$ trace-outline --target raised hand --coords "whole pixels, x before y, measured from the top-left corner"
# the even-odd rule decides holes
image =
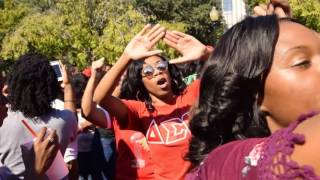
[[[202,43],[192,36],[183,33],[178,31],[167,31],[165,36],[164,41],[166,44],[180,52],[183,56],[176,59],[170,60],[170,63],[183,63],[192,61],[200,59],[206,52],[206,46],[202,44]]]
[[[146,57],[161,53],[163,51],[159,50],[152,50],[152,49],[157,42],[165,35],[165,28],[161,26],[158,24],[152,27],[150,26],[152,25],[148,24],[142,30],[142,31],[137,34],[129,43],[125,49],[124,52],[129,58],[133,60],[137,60]]]
[[[268,5],[264,4],[259,5],[254,8],[254,16],[263,16],[275,14],[280,18],[289,17],[291,16],[291,11],[289,3],[287,0],[271,0],[271,1]]]
[[[104,66],[104,62],[105,58],[100,58],[99,60],[93,61],[91,65],[91,69],[92,71],[100,69]]]
[[[66,70],[66,66],[63,64],[62,63],[60,60],[59,63],[61,67],[62,79],[63,79],[61,85],[62,88],[65,88],[65,86],[70,84],[70,82],[67,71]]]

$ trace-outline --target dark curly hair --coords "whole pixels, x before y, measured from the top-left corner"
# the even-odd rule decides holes
[[[56,98],[60,88],[57,79],[56,75],[48,60],[45,56],[38,54],[32,53],[28,53],[28,54],[21,56],[18,60],[14,65],[8,79],[8,89],[9,91],[8,100],[12,111],[19,111],[23,113],[27,117],[31,118],[43,115],[48,113],[52,110],[51,106],[51,102]]]
[[[259,110],[260,101],[263,97],[264,82],[272,64],[275,47],[279,34],[279,22],[277,16],[273,15],[272,16],[254,17],[248,17],[239,23],[235,25],[224,34],[205,67],[202,77],[200,88],[200,96],[198,105],[193,111],[193,117],[190,123],[190,128],[192,133],[192,137],[186,158],[196,166],[204,159],[209,152],[218,146],[237,139],[244,139],[250,137],[264,137],[270,135],[270,131],[265,118],[265,113]]]
[[[119,97],[123,99],[127,99],[144,101],[149,112],[153,112],[154,108],[152,104],[151,98],[149,95],[148,91],[145,87],[142,80],[141,71],[143,66],[144,60],[145,59],[140,59],[142,60],[133,61],[130,63],[127,69],[127,73],[122,83],[122,84]],[[183,92],[186,87],[186,84],[184,83],[182,75],[178,69],[175,64],[170,64],[169,63],[168,68],[171,78],[171,86],[172,90],[175,95],[179,95]],[[163,60],[167,61],[169,60],[165,57],[161,55],[155,55],[161,58]]]

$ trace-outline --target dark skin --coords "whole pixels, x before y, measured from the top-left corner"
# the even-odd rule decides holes
[[[269,126],[272,132],[280,128],[286,127],[301,114],[314,110],[315,111],[320,111],[320,59],[320,43],[319,38],[315,32],[299,24],[291,22],[281,22],[279,39],[276,45],[273,64],[265,82],[265,91],[262,107],[264,110],[268,111],[270,115],[268,119]]]
[[[56,130],[51,131],[47,137],[44,136],[46,136],[47,128],[43,127],[37,135],[35,142],[34,140],[33,148],[35,156],[34,169],[37,179],[43,179],[46,171],[48,170],[52,163],[55,157],[58,150],[59,150],[58,137],[56,133]],[[54,141],[50,143],[50,139],[54,139]]]
[[[273,62],[272,66],[269,73],[266,78],[264,93],[261,109],[269,113],[267,120],[269,127],[272,132],[285,127],[295,120],[303,113],[307,113],[311,111],[315,111],[320,112],[320,39],[317,33],[299,24],[291,22],[280,22],[280,32],[278,41],[276,45]],[[320,156],[319,152],[320,144],[319,140],[320,134],[319,130],[320,126],[320,114],[305,121],[299,125],[295,132],[305,136],[305,143],[301,145],[296,145],[290,159],[295,161],[300,165],[308,165],[312,167],[317,175],[320,175]]]

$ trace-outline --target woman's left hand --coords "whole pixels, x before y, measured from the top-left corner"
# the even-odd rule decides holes
[[[164,36],[164,41],[166,44],[180,52],[183,56],[176,59],[173,59],[169,61],[169,62],[173,64],[190,62],[191,61],[198,60],[203,56],[206,54],[206,46],[192,36],[178,31],[167,31],[165,37]]]
[[[46,137],[47,128],[43,127],[37,135],[36,139],[33,144],[34,154],[35,154],[34,169],[36,174],[40,176],[43,176],[46,171],[48,170],[52,163],[59,149],[59,140],[55,130],[49,132],[48,136]]]

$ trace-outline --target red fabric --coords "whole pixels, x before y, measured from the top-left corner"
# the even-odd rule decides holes
[[[113,120],[113,125],[116,141],[117,154],[116,171],[116,180],[149,180],[154,179],[153,172],[154,168],[151,161],[150,151],[146,150],[143,146],[143,140],[145,137],[140,131],[132,130],[122,130],[119,125],[116,119]],[[137,128],[127,127],[135,130]]]
[[[91,68],[89,67],[85,69],[82,71],[82,74],[89,78],[91,75]]]
[[[128,100],[122,100],[127,106],[129,110],[128,117],[129,126],[133,126],[137,124],[142,124],[143,133],[145,134],[149,145],[154,168],[155,179],[159,180],[170,179],[170,180],[183,179],[191,164],[183,159],[188,150],[189,141],[191,137],[191,133],[188,127],[189,115],[189,110],[194,103],[198,100],[200,80],[196,80],[179,96],[176,99],[176,103],[172,105],[159,106],[155,106],[155,112],[151,115],[148,111],[144,103],[144,102]]]

